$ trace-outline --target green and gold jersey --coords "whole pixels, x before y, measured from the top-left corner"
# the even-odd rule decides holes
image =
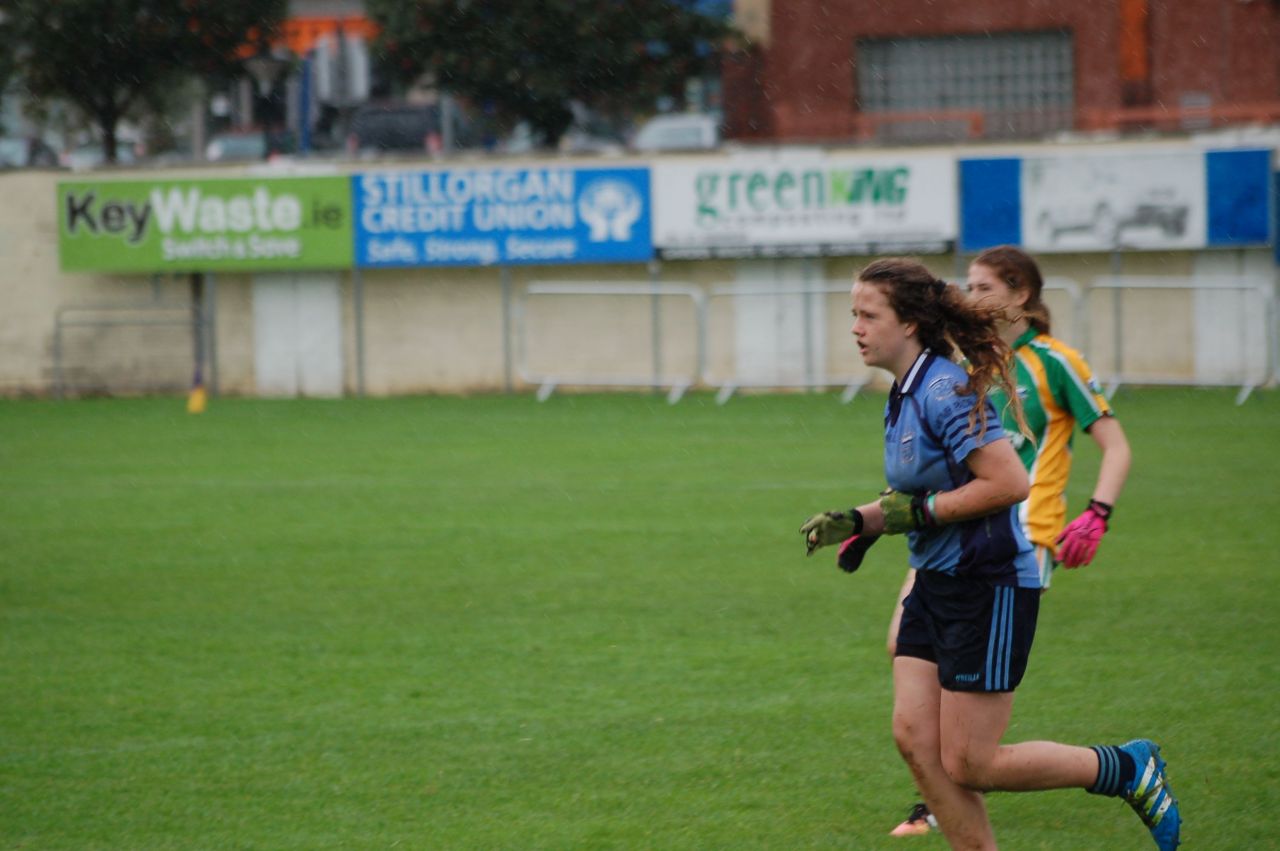
[[[1066,524],[1065,490],[1070,472],[1073,432],[1076,425],[1085,430],[1101,417],[1113,413],[1084,359],[1079,353],[1052,337],[1030,329],[1014,343],[1017,388],[1034,441],[1028,440],[1020,433],[1003,391],[993,388],[990,398],[1001,413],[1003,424],[1029,473],[1031,483],[1030,496],[1020,507],[1020,520],[1032,543],[1053,549],[1055,539]]]

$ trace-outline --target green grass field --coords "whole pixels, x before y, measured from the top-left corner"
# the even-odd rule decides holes
[[[942,839],[890,840],[885,835],[914,798],[889,732],[890,682],[883,637],[906,554],[900,540],[882,542],[855,577],[840,573],[827,553],[805,560],[797,527],[809,513],[870,497],[880,486],[880,395],[842,406],[829,395],[736,398],[723,408],[698,395],[671,407],[655,396],[309,401],[215,400],[203,416],[187,416],[181,399],[0,402],[0,849],[93,849],[943,849]],[[1135,468],[1097,563],[1055,579],[1009,736],[1094,744],[1150,734],[1165,746],[1191,849],[1280,849],[1280,614],[1280,393],[1259,393],[1237,409],[1230,391],[1123,391],[1115,401],[1135,450]],[[989,797],[1001,848],[1109,850],[1154,848],[1139,821],[1121,802],[1068,791]],[[1089,440],[1079,442],[1072,511],[1086,502],[1098,456]]]

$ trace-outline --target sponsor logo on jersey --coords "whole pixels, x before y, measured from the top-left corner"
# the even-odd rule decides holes
[[[902,437],[900,441],[900,456],[904,464],[910,464],[915,462],[915,455],[914,451],[915,445],[915,433],[911,431],[907,431]]]

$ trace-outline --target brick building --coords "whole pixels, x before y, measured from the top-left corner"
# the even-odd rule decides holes
[[[750,45],[726,64],[724,77],[727,136],[760,141],[937,141],[945,139],[1032,138],[1065,131],[1130,130],[1175,131],[1249,122],[1280,123],[1280,2],[1273,0],[865,0],[738,0],[735,15]]]

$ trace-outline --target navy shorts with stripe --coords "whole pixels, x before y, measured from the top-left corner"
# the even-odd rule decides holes
[[[918,658],[937,663],[940,685],[950,691],[1007,692],[1015,689],[1025,673],[1034,636],[1041,593],[1040,589],[998,585],[977,579],[958,578],[935,571],[917,569],[913,589],[906,599],[898,636],[896,655]]]

